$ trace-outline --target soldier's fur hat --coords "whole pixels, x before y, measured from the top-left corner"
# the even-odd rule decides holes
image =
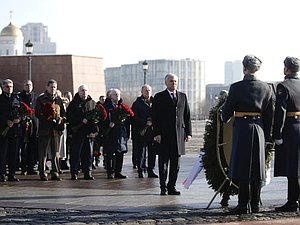
[[[244,67],[252,72],[255,72],[259,70],[261,66],[262,62],[260,59],[253,55],[246,55],[243,60],[242,63]]]
[[[300,60],[298,58],[294,57],[291,57],[289,56],[285,58],[284,62],[284,66],[292,72],[296,73],[297,72],[299,71],[300,64]]]

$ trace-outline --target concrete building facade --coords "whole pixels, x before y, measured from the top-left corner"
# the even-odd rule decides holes
[[[22,32],[24,37],[24,41],[23,46],[25,46],[25,42],[26,44],[29,39],[34,46],[33,50],[33,54],[56,54],[56,43],[51,41],[50,37],[48,35],[48,27],[44,25],[41,23],[27,23],[27,24],[21,27]],[[25,48],[23,52],[25,55],[26,53]]]
[[[217,97],[219,96],[220,92],[224,90],[229,91],[230,85],[220,84],[210,84],[206,85],[206,109],[209,110],[213,107],[214,107],[217,101]]]
[[[46,84],[49,79],[55,79],[58,83],[58,89],[63,92],[67,91],[71,91],[73,94],[77,92],[78,88],[81,84],[86,84],[89,88],[90,94],[93,99],[97,101],[100,95],[105,95],[106,91],[104,78],[103,59],[101,58],[70,55],[32,55],[32,80],[34,84],[34,89],[37,93],[41,93],[45,91]],[[0,56],[0,80],[6,79],[8,78],[14,81],[14,91],[22,91],[24,80],[28,79],[28,60],[27,56]]]
[[[242,62],[239,60],[237,60],[232,62],[230,61],[225,62],[225,85],[229,85],[242,79],[243,77],[243,69]]]
[[[187,94],[192,117],[194,119],[200,119],[203,113],[202,108],[205,98],[205,63],[204,61],[189,59],[176,60],[170,59],[160,59],[158,60],[147,60],[149,67],[146,74],[146,83],[152,87],[153,91],[153,95],[165,89],[164,78],[166,74],[171,73],[178,75],[179,79],[178,89]],[[121,94],[125,98],[126,102],[131,104],[136,98],[136,97],[140,95],[141,87],[144,83],[144,73],[142,67],[143,61],[140,61],[136,64],[131,64],[121,65],[121,67],[105,68],[105,82],[107,89],[113,88],[117,88],[121,90]]]

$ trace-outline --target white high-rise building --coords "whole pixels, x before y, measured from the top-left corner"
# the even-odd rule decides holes
[[[187,96],[190,108],[192,119],[200,119],[203,114],[202,112],[205,98],[205,63],[204,61],[188,59],[176,60],[161,59],[159,60],[147,60],[149,67],[146,74],[146,83],[152,87],[153,91],[153,95],[165,89],[164,78],[168,73],[175,73],[179,78],[178,90],[184,92]],[[142,65],[143,61],[139,61],[138,64],[131,64],[121,65],[121,67],[105,68],[105,81],[106,89],[117,88],[121,90],[121,95],[126,98],[131,104],[141,93],[141,88],[144,83],[144,74]]]
[[[1,30],[0,37],[0,56],[19,55],[21,55],[23,50],[23,35],[21,30],[15,25],[10,21],[9,25],[5,27]]]
[[[24,37],[24,41],[23,45],[25,46],[25,43],[27,43],[29,39],[32,44],[33,42],[33,54],[56,54],[56,43],[51,41],[50,37],[48,35],[48,27],[43,25],[42,23],[27,23],[27,24],[21,27]],[[26,54],[25,48],[24,50],[23,54]]]
[[[229,85],[242,79],[243,75],[243,73],[242,68],[243,70],[242,62],[239,60],[237,60],[232,62],[230,61],[225,62],[225,85]]]

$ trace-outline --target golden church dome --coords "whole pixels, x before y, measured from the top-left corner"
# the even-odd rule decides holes
[[[2,29],[1,34],[0,32],[0,36],[23,36],[22,31],[16,26],[11,23],[13,22],[10,22],[9,25]]]

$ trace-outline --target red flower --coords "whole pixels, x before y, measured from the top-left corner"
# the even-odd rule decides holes
[[[103,105],[101,103],[97,103],[95,107],[95,109],[97,116],[98,121],[102,121],[106,120],[107,116],[107,112]]]
[[[127,117],[131,117],[134,116],[134,113],[129,106],[124,103],[120,103],[120,104],[116,109],[115,114],[111,115],[113,116],[112,121],[113,122],[117,123],[121,123],[125,121]]]
[[[130,115],[128,116],[132,116],[130,117],[134,116],[134,113],[130,107],[124,103],[119,104],[121,105],[126,112],[127,113]]]
[[[53,104],[49,102],[47,102],[43,107],[41,111],[41,113],[45,118],[46,120],[50,120],[54,118],[55,118],[56,114],[55,107],[54,109],[54,104]]]
[[[16,119],[20,119],[24,125],[25,127],[25,131],[27,131],[29,126],[32,121],[32,117],[34,112],[34,110],[29,107],[26,103],[22,102],[18,102],[13,108],[12,112],[11,113],[11,118],[12,120]],[[10,128],[8,127],[6,127],[1,133],[2,136],[6,136]]]

